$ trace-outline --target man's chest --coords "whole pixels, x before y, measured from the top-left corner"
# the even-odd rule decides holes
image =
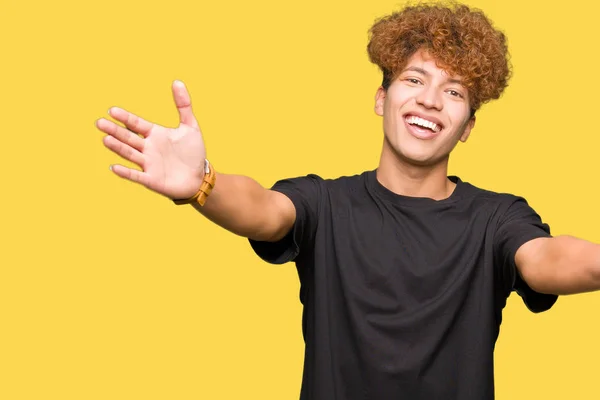
[[[336,286],[352,296],[374,296],[384,303],[397,306],[408,307],[430,301],[444,292],[466,290],[473,280],[493,280],[493,262],[488,225],[484,215],[468,218],[458,213],[427,213],[420,210],[410,210],[392,213],[385,210],[357,210],[333,213],[327,224],[317,230],[315,250],[316,274],[326,275],[325,279],[333,279],[331,285]]]

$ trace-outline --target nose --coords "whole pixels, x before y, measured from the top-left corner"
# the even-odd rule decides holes
[[[423,86],[423,90],[421,90],[416,98],[417,102],[426,108],[431,109],[442,110],[442,101],[440,95],[436,89],[433,85]]]

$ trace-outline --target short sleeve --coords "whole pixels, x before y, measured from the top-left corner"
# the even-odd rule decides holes
[[[319,205],[321,196],[323,179],[317,175],[312,174],[305,176],[280,180],[273,185],[271,190],[277,191],[287,196],[292,202],[296,211],[296,217],[294,225],[288,234],[278,242],[257,241],[249,238],[250,245],[258,256],[265,261],[274,264],[283,264],[297,259],[301,253],[309,252],[313,245],[319,214]]]
[[[539,293],[530,288],[520,275],[517,269],[515,258],[517,250],[524,244],[533,239],[541,237],[551,237],[550,228],[529,205],[526,200],[520,197],[514,197],[501,219],[494,241],[494,257],[500,270],[501,282],[507,294],[512,291],[516,291],[530,311],[537,313],[545,311],[551,308],[557,300],[557,295]]]

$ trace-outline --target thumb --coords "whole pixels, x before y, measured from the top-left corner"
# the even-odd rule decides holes
[[[180,117],[180,123],[197,128],[198,128],[197,122],[192,110],[191,103],[191,99],[189,94],[183,82],[178,80],[175,80],[172,87],[174,100]]]

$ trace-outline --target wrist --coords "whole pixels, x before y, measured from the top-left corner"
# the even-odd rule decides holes
[[[201,206],[203,206],[207,198],[210,194],[215,186],[216,178],[216,173],[212,165],[206,158],[205,163],[203,170],[202,182],[199,190],[192,196],[188,198],[184,199],[172,199],[175,204],[178,205],[197,203]]]

